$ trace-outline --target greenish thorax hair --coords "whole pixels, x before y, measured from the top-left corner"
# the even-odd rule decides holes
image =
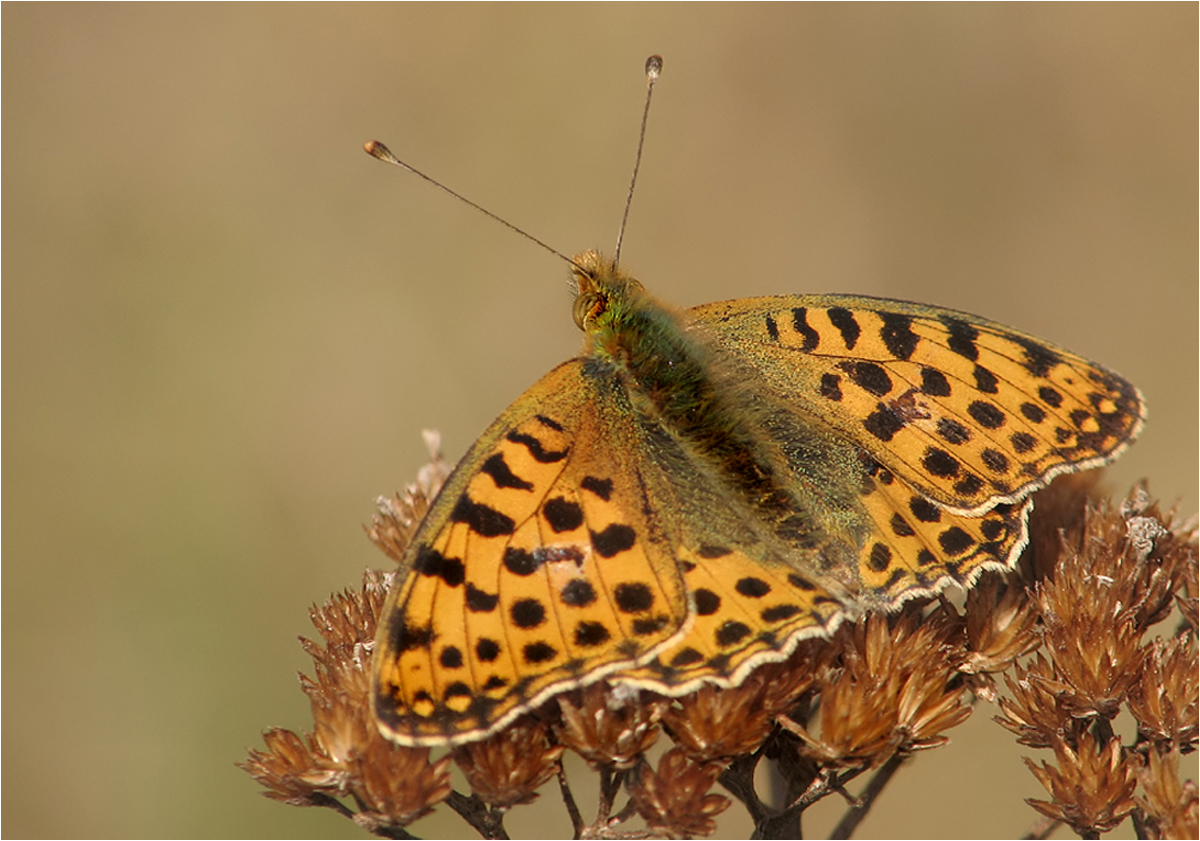
[[[846,476],[809,476],[815,463],[804,456],[814,431],[797,422],[793,411],[783,410],[770,394],[770,389],[747,371],[732,368],[737,363],[719,356],[676,312],[653,299],[638,281],[624,274],[594,251],[576,256],[573,274],[578,291],[574,309],[575,323],[588,334],[585,353],[622,381],[633,407],[687,444],[693,455],[711,464],[776,536],[795,546],[811,550],[827,542],[812,506],[819,490],[829,499],[830,483],[843,484]]]

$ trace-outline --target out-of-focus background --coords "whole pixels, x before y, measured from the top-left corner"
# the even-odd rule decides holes
[[[622,262],[657,294],[680,305],[769,293],[849,291],[931,302],[989,316],[1099,360],[1141,385],[1151,410],[1144,436],[1109,474],[1116,489],[1148,476],[1153,494],[1197,507],[1197,7],[1193,5],[144,5],[4,4],[2,14],[3,150],[3,835],[11,836],[358,836],[339,816],[270,803],[235,765],[268,724],[302,728],[310,719],[294,673],[309,666],[294,637],[311,632],[305,608],[387,561],[362,535],[375,496],[402,488],[426,459],[419,430],[436,426],[452,459],[522,390],[580,346],[561,262],[412,177],[367,158],[360,145],[371,137],[564,252],[612,246],[633,160],[648,54],[665,56]],[[948,748],[919,756],[895,781],[860,834],[923,837],[1019,836],[1037,817],[1021,800],[1042,793],[1010,738],[981,707]],[[561,835],[568,826],[553,791],[525,818],[514,818],[513,833]],[[414,831],[457,835],[463,824],[434,818]],[[734,806],[721,832],[743,837],[750,827]],[[809,825],[819,835],[841,808],[833,804]]]

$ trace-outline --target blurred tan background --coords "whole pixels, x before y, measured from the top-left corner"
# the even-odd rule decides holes
[[[937,303],[989,316],[1097,359],[1141,385],[1151,409],[1145,435],[1109,474],[1117,489],[1148,476],[1154,494],[1197,508],[1197,5],[129,5],[3,5],[3,626],[4,836],[358,836],[344,818],[270,803],[234,764],[268,724],[300,728],[310,720],[294,674],[309,667],[294,637],[311,633],[305,608],[386,561],[362,535],[375,496],[402,488],[425,460],[419,429],[437,426],[453,459],[518,392],[579,347],[561,262],[359,148],[371,137],[561,250],[611,249],[632,163],[648,53],[665,56],[623,262],[655,292],[678,305],[769,293],[850,291]],[[895,781],[860,834],[921,837],[1019,836],[1037,817],[1020,799],[1042,794],[1011,740],[981,708],[948,749],[923,755]],[[514,834],[567,832],[556,793],[524,817],[511,822]],[[827,833],[838,805],[814,813],[809,833]],[[454,820],[416,825],[417,833],[460,834]],[[734,806],[722,832],[744,836],[750,826]]]

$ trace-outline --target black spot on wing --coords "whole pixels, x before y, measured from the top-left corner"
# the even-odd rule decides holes
[[[1063,400],[1061,393],[1051,386],[1039,386],[1038,396],[1042,401],[1053,408],[1060,408],[1062,404]]]
[[[876,542],[872,547],[868,557],[868,563],[872,570],[876,572],[882,572],[888,568],[892,560],[892,553],[890,549],[882,543]]]
[[[624,582],[617,585],[614,589],[614,598],[618,607],[622,612],[629,613],[643,612],[650,609],[654,602],[654,595],[646,584],[639,582]]]
[[[740,594],[752,598],[760,598],[770,593],[771,589],[770,585],[766,582],[758,578],[752,577],[744,577],[737,582],[735,586],[736,591]]]
[[[949,443],[959,445],[966,443],[971,439],[971,434],[969,429],[959,422],[953,419],[943,417],[938,420],[937,425],[937,431],[940,436]]]
[[[556,497],[547,501],[542,508],[542,512],[553,531],[557,533],[572,531],[579,528],[583,523],[583,514],[581,506],[577,503],[560,497]]]
[[[907,361],[913,354],[919,342],[919,338],[912,330],[912,317],[901,313],[883,311],[878,313],[884,323],[880,332],[880,336],[888,350],[895,358]]]
[[[840,386],[840,376],[829,373],[824,373],[821,379],[820,394],[827,399],[836,402],[840,402],[843,397]]]
[[[904,428],[905,422],[894,411],[878,402],[876,409],[862,421],[864,428],[873,436],[883,442],[890,442],[897,432]]]
[[[1039,424],[1045,420],[1046,414],[1044,410],[1039,406],[1031,402],[1024,402],[1020,408],[1021,414],[1032,423]]]
[[[399,654],[416,649],[429,647],[436,637],[430,626],[416,626],[410,625],[405,621],[402,613],[395,613],[389,627],[391,648]]]
[[[713,615],[720,607],[721,601],[719,596],[706,588],[698,588],[693,595],[696,606],[697,614],[701,616]]]
[[[582,647],[593,647],[604,644],[612,637],[609,631],[602,623],[592,621],[583,621],[576,626],[574,637],[575,644]]]
[[[840,332],[846,349],[850,351],[854,348],[861,333],[861,328],[851,311],[840,307],[834,307],[827,310],[827,315],[830,321]]]
[[[899,537],[907,537],[914,536],[915,532],[905,519],[898,513],[894,513],[890,521],[890,527],[893,533]]]
[[[533,484],[515,475],[506,462],[502,453],[498,452],[489,457],[482,466],[481,472],[491,477],[496,487],[526,490],[533,490]]]
[[[987,429],[997,429],[1004,425],[1007,417],[1002,410],[990,402],[981,400],[972,402],[968,407],[968,412],[975,421]]]
[[[951,394],[950,385],[946,377],[941,371],[928,367],[923,367],[921,371],[922,382],[921,391],[929,396],[946,397]]]
[[[1009,460],[1004,454],[993,448],[988,447],[981,451],[981,459],[986,467],[990,470],[996,473],[1002,474],[1007,472],[1009,468]]]
[[[733,645],[740,641],[752,633],[750,628],[741,622],[732,620],[724,623],[717,631],[715,637],[718,646],[725,647]]]
[[[564,585],[560,593],[563,603],[573,607],[585,607],[595,602],[597,597],[594,587],[584,578],[575,578]]]
[[[955,492],[963,496],[972,497],[976,495],[983,487],[983,483],[982,479],[973,473],[966,473],[955,483],[954,488]]]
[[[885,395],[891,391],[893,387],[892,380],[884,369],[878,364],[871,362],[856,362],[849,361],[840,363],[838,367],[846,371],[852,381],[869,393],[877,397]]]
[[[501,650],[499,643],[489,638],[481,637],[476,643],[475,652],[478,659],[482,662],[493,662],[499,657]]]
[[[773,317],[768,314],[765,318],[765,325],[769,336],[772,341],[778,342],[779,336],[778,327]]]
[[[974,369],[975,386],[981,392],[995,395],[998,391],[998,380],[995,374],[987,368],[977,364]]]
[[[613,490],[613,481],[610,479],[601,479],[588,475],[580,483],[581,488],[590,492],[603,500],[608,501]]]
[[[1019,454],[1023,454],[1030,451],[1036,447],[1036,439],[1028,433],[1021,431],[1010,434],[1010,441],[1015,451]]]
[[[940,319],[948,332],[947,345],[952,351],[974,362],[978,359],[979,351],[976,344],[979,334],[977,329],[966,321],[950,316],[944,316]]]
[[[635,636],[646,636],[656,634],[665,627],[669,622],[669,617],[663,613],[653,617],[636,619],[632,625],[632,631]]]
[[[954,556],[962,554],[975,544],[974,539],[966,532],[956,525],[940,533],[938,540],[941,547],[947,555]]]
[[[545,607],[538,599],[526,598],[515,602],[510,609],[510,615],[514,623],[519,627],[525,629],[536,628],[544,622],[546,614]]]
[[[498,594],[491,594],[478,588],[473,584],[468,582],[466,593],[467,597],[466,600],[468,609],[473,612],[480,613],[492,612],[496,608],[498,601]]]
[[[670,665],[675,668],[680,668],[694,664],[703,660],[703,655],[694,648],[688,647],[680,651],[671,658]]]
[[[636,541],[636,532],[632,527],[622,524],[612,523],[600,532],[591,532],[591,540],[595,551],[603,557],[610,558],[633,547]]]
[[[959,472],[960,466],[959,461],[942,449],[934,447],[927,447],[921,463],[924,468],[930,473],[941,478],[949,478],[955,476]]]
[[[772,623],[780,622],[794,617],[802,612],[801,608],[797,605],[791,604],[780,604],[765,609],[761,611],[761,617],[765,622]]]
[[[550,661],[556,658],[558,653],[554,647],[542,641],[526,644],[523,649],[523,656],[526,662],[532,664],[538,664]]]
[[[807,309],[803,307],[797,307],[792,310],[793,326],[797,333],[804,338],[800,348],[803,352],[811,352],[816,349],[819,343],[820,335],[807,322]]]
[[[940,521],[941,517],[941,512],[933,503],[923,497],[917,496],[912,496],[909,502],[909,508],[916,518],[922,522],[931,523]]]
[[[512,534],[516,524],[510,517],[484,504],[471,500],[465,492],[457,502],[449,517],[452,521],[465,524],[474,532],[484,537],[491,537]]]
[[[440,577],[449,587],[456,587],[462,584],[465,578],[465,569],[462,560],[445,556],[433,548],[423,545],[419,549],[413,563],[413,569],[423,575],[431,577]]]
[[[1033,375],[1040,378],[1045,378],[1062,360],[1061,356],[1054,350],[1032,339],[1014,336],[1009,338],[1023,348],[1024,354],[1024,367]]]
[[[513,443],[525,446],[533,458],[540,463],[552,463],[565,459],[569,451],[565,448],[557,451],[546,449],[540,440],[530,435],[514,431],[508,432],[507,439]]]

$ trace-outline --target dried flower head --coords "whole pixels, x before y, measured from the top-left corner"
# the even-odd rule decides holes
[[[265,733],[267,752],[253,751],[241,766],[267,788],[265,795],[294,805],[326,806],[342,812],[370,831],[382,834],[393,832],[426,813],[450,794],[449,756],[432,763],[428,750],[395,746],[381,736],[370,712],[367,644],[386,593],[386,576],[377,572],[367,572],[360,590],[336,594],[324,606],[311,609],[311,618],[323,638],[324,645],[302,639],[303,647],[314,658],[315,678],[301,676],[301,686],[310,699],[315,732],[305,737],[278,728]],[[350,797],[358,808],[356,813],[339,800]]]
[[[1029,804],[1048,817],[1069,824],[1079,835],[1093,835],[1114,829],[1137,806],[1133,798],[1139,767],[1137,755],[1123,752],[1119,740],[1113,739],[1103,746],[1086,730],[1079,738],[1077,748],[1073,748],[1061,739],[1055,739],[1053,746],[1057,765],[1046,762],[1039,766],[1029,759],[1024,760],[1033,774],[1051,795],[1052,801],[1026,799]]]
[[[805,742],[802,752],[811,759],[831,767],[880,766],[899,751],[911,751],[943,744],[947,738],[941,732],[966,720],[971,710],[964,700],[965,686],[951,684],[956,664],[962,660],[962,628],[959,621],[938,606],[926,617],[917,606],[908,608],[889,626],[888,618],[877,614],[839,631],[834,640],[841,654],[841,669],[832,670],[818,684],[820,702],[820,736],[816,738],[800,723],[781,718],[781,722]]]
[[[589,763],[624,769],[633,767],[658,738],[658,724],[670,702],[651,693],[640,692],[623,686],[613,687],[602,681],[578,691],[558,697],[560,719],[554,729],[559,742],[583,756]]]
[[[967,593],[965,609],[966,655],[958,670],[968,674],[1004,672],[1019,657],[1032,652],[1041,642],[1033,632],[1038,619],[1037,607],[1029,597],[1027,590],[1018,584],[1007,582],[1002,574],[992,572],[987,574]]]
[[[1195,637],[1189,635],[1164,642],[1156,638],[1148,647],[1142,670],[1129,696],[1128,706],[1138,723],[1139,734],[1167,748],[1172,747],[1186,751],[1193,749],[1198,733],[1197,697],[1200,686],[1200,674],[1196,670],[1197,650]]]
[[[372,519],[371,525],[365,528],[370,539],[386,554],[396,562],[400,562],[416,527],[424,517],[430,504],[449,475],[451,469],[442,456],[440,450],[440,433],[425,429],[422,434],[430,454],[430,462],[420,469],[416,483],[407,487],[404,492],[391,498],[379,497],[376,501],[378,512]]]
[[[1027,666],[1016,665],[1015,676],[1005,675],[1005,682],[1008,692],[1007,697],[1001,697],[997,702],[1003,714],[994,718],[997,723],[1016,734],[1018,743],[1036,748],[1050,748],[1057,738],[1072,737],[1080,729],[1071,709],[1063,702],[1066,692],[1064,685],[1057,677],[1053,661],[1047,659],[1039,652]]]
[[[1137,798],[1151,838],[1200,838],[1200,819],[1197,784],[1191,780],[1181,782],[1179,774],[1179,755],[1176,751],[1164,755],[1152,750],[1139,776],[1144,796]]]
[[[828,650],[828,646],[804,645],[786,662],[759,667],[738,687],[722,690],[708,684],[692,694],[681,697],[664,713],[663,722],[675,743],[696,761],[705,762],[753,753],[773,732],[777,715],[794,705],[798,697],[811,686],[817,676],[817,651]]]
[[[547,725],[526,716],[487,740],[466,744],[453,752],[455,762],[463,772],[473,793],[492,808],[506,810],[517,804],[533,802],[539,788],[556,774],[564,746],[549,744]]]
[[[651,832],[661,836],[681,838],[712,834],[716,828],[714,817],[729,807],[731,801],[722,795],[709,793],[721,771],[721,765],[716,763],[698,763],[689,758],[683,750],[674,748],[664,753],[655,772],[648,764],[643,765],[631,788],[631,795],[638,812],[646,821]]]

